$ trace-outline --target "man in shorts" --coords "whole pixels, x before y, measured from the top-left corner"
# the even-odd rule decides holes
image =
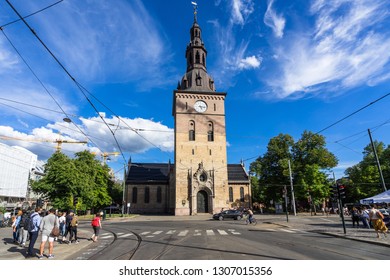
[[[55,214],[55,210],[50,208],[49,213],[49,214],[45,216],[42,220],[40,225],[40,229],[42,233],[42,240],[40,246],[40,253],[37,257],[42,260],[46,242],[48,241],[49,243],[49,253],[47,256],[48,259],[54,258],[53,251],[54,245],[54,241],[55,237],[51,236],[51,232],[54,226],[55,225],[59,226],[58,218]]]

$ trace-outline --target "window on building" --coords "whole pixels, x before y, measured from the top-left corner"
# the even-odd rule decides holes
[[[190,121],[189,124],[189,141],[195,141],[195,123],[194,121]]]
[[[132,192],[132,203],[137,203],[137,188],[135,187],[133,187]]]
[[[240,189],[240,201],[243,202],[245,201],[244,193],[244,189],[242,186]]]
[[[145,187],[145,190],[144,203],[149,203],[150,199],[150,189],[149,187]]]
[[[195,57],[195,63],[199,64],[200,62],[200,55],[198,51],[197,50]]]
[[[161,203],[162,201],[162,189],[159,185],[157,188],[157,203]]]
[[[213,142],[214,140],[214,131],[213,124],[212,122],[208,122],[208,141],[211,142],[209,141]]]
[[[229,202],[233,202],[234,201],[233,198],[233,188],[231,187],[229,187]]]

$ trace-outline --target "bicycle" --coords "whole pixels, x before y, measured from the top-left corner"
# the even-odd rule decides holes
[[[253,215],[250,221],[249,220],[249,215],[244,215],[243,217],[243,221],[244,220],[246,225],[249,225],[247,224],[255,226],[257,223],[257,221]]]

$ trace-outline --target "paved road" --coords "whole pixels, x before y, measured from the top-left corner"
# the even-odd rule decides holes
[[[56,259],[203,259],[360,259],[363,254],[365,259],[390,259],[387,253],[390,242],[390,237],[377,239],[374,230],[352,228],[350,221],[347,217],[347,234],[344,234],[340,218],[334,215],[329,217],[321,216],[310,216],[301,214],[297,216],[289,216],[289,222],[284,215],[256,215],[259,222],[255,227],[244,226],[242,222],[232,221],[211,221],[209,215],[190,217],[156,216],[139,216],[133,219],[109,220],[104,221],[102,233],[98,243],[87,241],[92,233],[88,222],[82,223],[79,228],[79,244],[66,245],[56,243],[54,251]],[[0,228],[0,259],[23,260],[25,249],[10,243],[12,234],[9,228]],[[350,248],[351,253],[343,254],[343,248]],[[275,246],[281,248],[275,253]],[[306,245],[305,250],[301,249],[302,245]],[[39,238],[36,245],[37,249],[39,245]]]

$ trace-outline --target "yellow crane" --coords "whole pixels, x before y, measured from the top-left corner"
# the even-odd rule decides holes
[[[110,160],[109,156],[117,156],[121,153],[117,152],[102,152],[100,155],[102,159],[102,163],[105,164],[107,160]],[[96,152],[91,152],[91,154],[95,155],[99,154]]]
[[[0,135],[0,139],[5,140],[25,141],[30,142],[42,142],[53,143],[57,143],[56,150],[57,151],[61,151],[61,148],[63,143],[70,144],[86,144],[89,142],[85,141],[81,141],[65,140],[60,139],[60,138],[55,140],[43,139],[35,138],[37,139],[28,139],[24,138],[12,137],[8,136]]]

